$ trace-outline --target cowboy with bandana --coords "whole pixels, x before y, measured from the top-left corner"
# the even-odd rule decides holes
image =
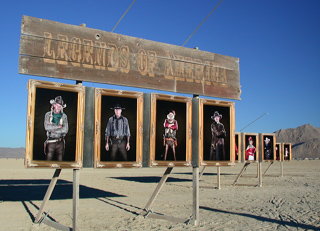
[[[46,159],[50,161],[55,156],[58,161],[62,161],[63,159],[65,148],[65,137],[68,132],[68,122],[67,115],[62,111],[66,106],[61,96],[58,96],[54,99],[50,100],[51,107],[51,111],[47,112],[45,115],[44,123],[44,127],[47,133],[47,139],[45,142],[45,149]]]

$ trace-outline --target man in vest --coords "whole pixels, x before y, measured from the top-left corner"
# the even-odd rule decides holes
[[[51,107],[51,111],[47,112],[45,115],[44,123],[44,127],[47,133],[47,139],[45,142],[44,150],[46,155],[46,159],[50,161],[55,156],[58,161],[62,161],[63,159],[65,148],[65,137],[68,132],[68,122],[67,115],[62,111],[66,106],[61,96],[58,96],[54,99],[50,100]]]
[[[105,148],[108,152],[110,148],[111,153],[110,156],[110,160],[112,161],[116,160],[116,156],[118,153],[123,161],[127,161],[127,153],[130,149],[130,142],[129,144],[131,133],[130,135],[130,130],[128,120],[127,118],[121,115],[122,111],[126,108],[122,108],[120,104],[116,104],[115,107],[110,109],[114,110],[114,114],[115,113],[112,117],[109,118],[105,132],[105,139],[106,141]]]

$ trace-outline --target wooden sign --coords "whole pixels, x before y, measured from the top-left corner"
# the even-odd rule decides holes
[[[24,74],[66,79],[129,86],[191,94],[233,99],[240,99],[239,62],[238,58],[231,57],[193,49],[132,37],[84,27],[71,25],[27,16],[23,16],[21,31],[19,73]]]

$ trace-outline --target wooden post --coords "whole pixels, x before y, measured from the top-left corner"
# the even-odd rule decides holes
[[[221,189],[220,181],[221,183],[220,178],[220,166],[217,166],[217,189],[221,190],[219,189]]]
[[[198,224],[199,226],[199,167],[193,167],[193,225],[197,226]]]
[[[154,192],[148,202],[144,209],[147,213],[149,211],[152,204],[159,193],[164,184],[168,178],[173,168],[174,167],[168,167],[165,172],[163,176],[157,186]]]
[[[73,169],[73,231],[77,231],[78,229],[78,220],[79,202],[79,177],[80,173],[79,169]]]
[[[49,186],[47,190],[44,198],[41,205],[36,218],[35,217],[34,223],[38,223],[39,222],[46,205],[51,196],[53,190],[55,186],[59,176],[61,172],[61,169],[56,169],[54,174],[49,185]]]
[[[262,167],[262,163],[260,162],[258,162],[258,171],[259,183],[259,187],[262,187],[262,169],[261,171]]]

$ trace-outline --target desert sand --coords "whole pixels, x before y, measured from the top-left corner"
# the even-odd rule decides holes
[[[274,163],[263,178],[262,187],[255,187],[258,183],[256,163],[250,164],[244,175],[239,181],[238,187],[231,185],[244,165],[240,163],[233,167],[221,167],[221,190],[214,189],[217,184],[217,167],[207,167],[204,174],[200,179],[200,217],[198,226],[182,223],[173,222],[161,219],[145,218],[140,215],[165,171],[165,167],[133,169],[80,169],[80,192],[78,230],[248,230],[320,230],[320,160],[297,160],[289,162],[284,162],[284,175],[280,178],[280,162]],[[0,230],[56,230],[45,224],[34,224],[33,221],[37,214],[55,169],[25,169],[22,159],[0,159]],[[192,167],[174,167],[168,180],[152,205],[152,212],[180,218],[189,218],[192,214],[193,203],[192,182]],[[63,169],[51,198],[44,211],[49,212],[49,218],[72,228],[72,192],[73,170],[69,169]],[[269,163],[262,163],[262,173],[268,167]]]

